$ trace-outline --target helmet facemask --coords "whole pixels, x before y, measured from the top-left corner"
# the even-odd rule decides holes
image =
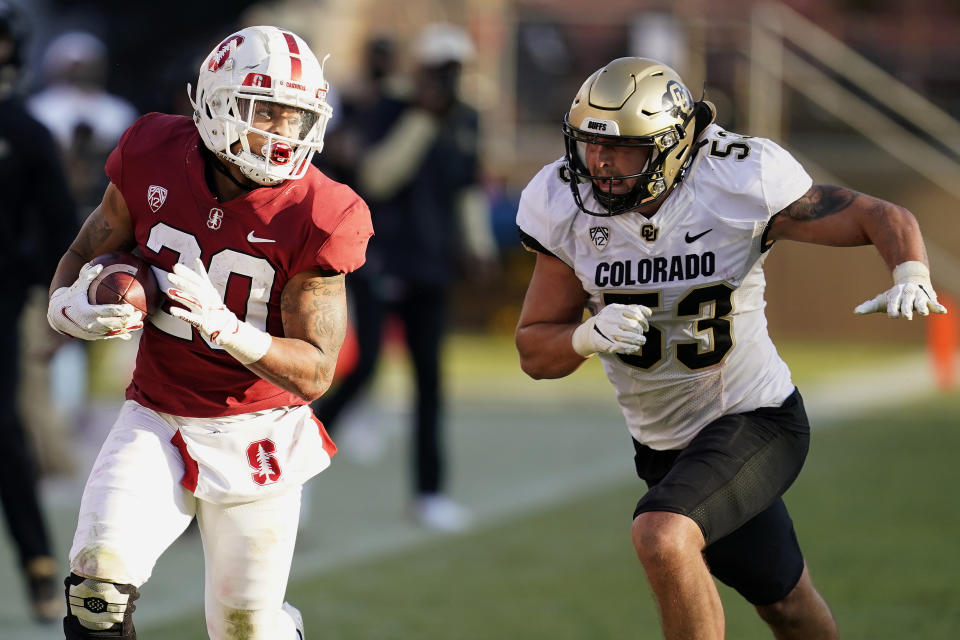
[[[659,200],[667,191],[667,182],[664,176],[664,166],[673,154],[684,153],[689,144],[682,144],[687,134],[686,130],[680,127],[650,136],[612,136],[589,133],[571,126],[566,116],[562,128],[564,136],[567,164],[571,180],[571,187],[579,208],[588,214],[604,217],[622,214]],[[586,144],[623,147],[642,147],[650,150],[644,167],[640,172],[622,175],[592,175],[586,163]],[[603,211],[587,210],[583,203],[578,184],[590,183],[596,200],[604,207]],[[634,180],[635,184],[628,193],[614,193],[612,183],[616,180]],[[606,191],[596,183],[601,180],[610,181],[610,186]]]
[[[306,172],[313,154],[322,150],[324,131],[330,116],[330,107],[324,103],[319,110],[297,106],[296,102],[281,102],[261,96],[251,96],[245,92],[231,91],[224,99],[225,108],[219,119],[224,124],[226,137],[234,141],[218,154],[239,166],[245,176],[257,183],[267,185],[276,184],[285,180],[302,178]],[[288,136],[262,128],[266,113],[273,113],[275,118],[281,113],[285,114],[285,120],[298,120],[299,126],[291,126]]]

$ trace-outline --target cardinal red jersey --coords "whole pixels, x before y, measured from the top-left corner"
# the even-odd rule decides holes
[[[128,129],[106,163],[106,174],[121,192],[128,207],[139,252],[153,266],[162,290],[168,286],[167,276],[176,262],[190,264],[200,256],[213,282],[223,294],[226,306],[248,323],[275,336],[283,336],[280,303],[282,289],[293,275],[311,269],[348,273],[363,265],[367,242],[373,232],[368,207],[349,187],[332,181],[312,166],[304,178],[256,189],[235,200],[220,203],[207,187],[202,144],[194,123],[187,117],[148,113]],[[255,375],[221,348],[205,340],[189,324],[170,315],[168,300],[156,311],[143,331],[133,378],[125,396],[157,411],[188,417],[225,416],[306,402]]]

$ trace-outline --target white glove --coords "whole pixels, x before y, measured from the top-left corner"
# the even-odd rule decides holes
[[[250,364],[262,358],[270,348],[273,339],[269,334],[241,321],[224,305],[221,295],[212,284],[201,260],[196,258],[192,269],[180,263],[174,265],[173,272],[167,278],[173,286],[165,291],[170,298],[186,307],[171,307],[170,311],[172,315],[193,325],[204,338],[222,347],[242,364]]]
[[[601,309],[597,315],[593,316],[577,327],[572,336],[572,345],[574,350],[583,357],[589,357],[596,353],[616,353],[628,355],[638,352],[646,341],[646,337],[642,334],[650,328],[648,320],[652,312],[650,308],[635,304],[610,304]]]
[[[855,314],[864,314],[885,311],[890,318],[904,317],[910,321],[915,310],[920,316],[927,316],[930,312],[940,314],[947,313],[947,309],[937,301],[937,296],[931,284],[929,270],[921,261],[906,261],[893,269],[894,286],[870,300],[865,301],[854,309]]]
[[[103,265],[94,265],[87,263],[81,269],[77,279],[70,287],[61,287],[53,292],[49,301],[47,315],[48,323],[57,332],[86,340],[92,340],[116,338],[128,340],[132,337],[132,332],[143,328],[143,314],[130,304],[116,304],[94,305],[89,302],[89,285],[102,271]]]

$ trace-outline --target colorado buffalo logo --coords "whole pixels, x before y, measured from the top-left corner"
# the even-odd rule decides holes
[[[681,115],[688,116],[692,111],[694,106],[694,102],[690,93],[684,85],[672,80],[667,83],[667,89],[662,98],[662,107],[664,111],[669,111],[675,118]]]
[[[644,223],[641,228],[641,236],[645,241],[650,242],[655,242],[658,236],[658,228],[654,224],[650,223]]]

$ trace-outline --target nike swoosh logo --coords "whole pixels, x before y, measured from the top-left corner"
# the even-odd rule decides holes
[[[85,330],[86,329],[79,324],[68,315],[67,310],[72,307],[68,305],[68,306],[61,308],[61,314],[72,324],[76,326],[81,329]]]
[[[713,230],[712,228],[711,228],[696,235],[691,236],[688,231],[685,235],[685,241],[688,243],[692,243],[704,236]]]
[[[272,243],[277,241],[273,239],[261,238],[256,236],[252,230],[247,237],[247,241],[251,243]]]
[[[613,342],[609,338],[594,325],[593,328],[598,334],[606,340],[610,342]]]

